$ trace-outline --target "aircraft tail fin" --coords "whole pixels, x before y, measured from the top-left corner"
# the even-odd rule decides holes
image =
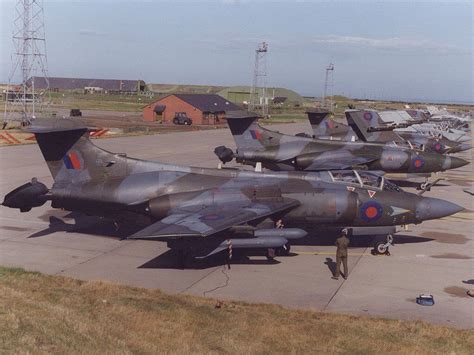
[[[396,133],[391,130],[371,131],[374,129],[383,127],[385,124],[375,110],[346,110],[345,113],[348,124],[356,134],[360,140],[368,142],[375,142],[398,141],[402,140]]]
[[[35,134],[38,144],[50,171],[55,182],[63,182],[70,183],[86,181],[98,178],[104,178],[106,175],[107,164],[113,165],[122,163],[119,157],[109,152],[105,151],[94,145],[89,139],[90,128],[76,121],[68,119],[55,119],[53,120],[36,120],[33,125],[28,130]],[[117,171],[117,167],[113,167],[112,171]]]
[[[271,145],[271,141],[274,136],[278,135],[278,133],[269,131],[261,127],[256,123],[259,118],[259,115],[255,113],[246,111],[228,111],[226,115],[226,119],[236,144],[238,150],[258,150],[263,148],[268,145]]]
[[[315,110],[310,110],[306,112],[312,128],[314,136],[317,138],[321,136],[331,136],[332,130],[334,127],[334,121],[330,120],[328,117],[330,113],[329,111],[317,109],[313,109]]]

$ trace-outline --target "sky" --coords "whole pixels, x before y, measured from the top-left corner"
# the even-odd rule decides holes
[[[418,99],[466,102],[474,102],[473,87],[474,6],[472,1],[314,1],[252,1],[248,0],[194,1],[142,1],[134,0],[58,1],[44,0],[44,14],[49,76],[97,78],[142,79],[150,83],[200,84],[209,85],[251,85],[257,43],[267,41],[269,48],[267,55],[267,87],[286,87],[308,96],[321,96],[324,89],[325,69],[329,63],[334,63],[334,93],[359,98],[406,100]],[[16,0],[0,0],[0,82],[8,82],[12,65],[11,55],[13,51],[12,35]]]

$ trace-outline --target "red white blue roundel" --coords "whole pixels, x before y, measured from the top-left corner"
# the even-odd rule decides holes
[[[420,169],[424,166],[425,162],[423,158],[421,156],[417,155],[415,155],[415,156],[412,160],[412,166],[416,169]]]
[[[331,129],[334,128],[334,122],[331,120],[327,120],[325,123],[327,128]]]
[[[382,217],[383,213],[383,209],[381,205],[377,202],[372,200],[373,201],[368,201],[363,204],[360,208],[359,210],[361,219],[367,222],[372,222],[376,221]]]
[[[364,112],[363,116],[365,120],[370,121],[372,118],[372,113],[370,112]]]

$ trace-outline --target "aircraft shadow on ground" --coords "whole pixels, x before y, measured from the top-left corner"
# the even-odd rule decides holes
[[[334,246],[337,235],[331,234],[320,234],[316,235],[309,235],[303,238],[296,240],[292,241],[292,245],[307,246]],[[386,239],[386,235],[374,236],[357,235],[350,238],[350,247],[356,247],[363,248],[370,247],[374,246],[375,241],[383,241]],[[399,234],[393,236],[394,240],[393,244],[405,244],[429,242],[435,239],[432,238],[415,236]]]
[[[93,216],[89,216],[79,213],[72,212],[67,214],[60,213],[58,217],[49,213],[42,218],[48,218],[50,223],[47,228],[32,234],[27,238],[37,238],[53,234],[57,232],[76,233],[119,239],[124,239],[142,228],[131,225],[123,225],[117,230],[113,223],[108,220]],[[287,256],[277,256],[276,260],[270,261],[265,258],[265,251],[255,251],[245,254],[242,251],[234,250],[233,257],[229,265],[241,264],[248,265],[273,265],[279,263],[278,258],[293,257],[298,255],[292,252]],[[183,265],[178,258],[176,251],[169,250],[138,267],[140,268],[173,269],[183,269]],[[316,232],[298,240],[293,240],[291,244],[297,246],[334,246],[338,233]],[[194,269],[204,269],[228,264],[227,255],[224,251],[218,254],[202,260],[189,261],[185,264],[185,268]],[[370,236],[359,235],[351,237],[350,247],[357,247],[362,248],[373,247],[375,240],[384,240],[386,235],[376,236]],[[404,244],[428,242],[435,239],[432,238],[398,234],[394,236],[394,244]],[[328,266],[332,272],[333,264],[326,260]],[[258,256],[258,258],[249,258],[249,256]],[[66,223],[62,218],[67,219]]]
[[[117,229],[115,225],[109,220],[103,219],[93,216],[88,216],[80,213],[72,212],[58,217],[54,215],[48,215],[45,217],[49,219],[49,226],[42,230],[34,233],[27,238],[36,238],[46,236],[57,232],[78,233],[104,237],[109,237],[117,239],[123,239],[140,229],[140,227],[136,227],[129,225],[124,225]],[[63,219],[73,219],[72,223],[68,221],[64,221]]]
[[[390,179],[390,181],[394,183],[398,186],[404,188],[418,188],[420,185],[420,183],[406,180],[402,180]],[[450,185],[441,181],[438,181],[432,188],[450,186]]]
[[[138,267],[140,269],[206,269],[229,264],[231,268],[234,265],[273,265],[281,263],[277,260],[268,260],[265,258],[263,253],[252,253],[252,256],[261,256],[261,258],[255,259],[238,252],[233,254],[232,260],[228,262],[226,253],[221,253],[205,259],[191,261],[187,261],[184,265],[180,262],[177,253],[173,250],[168,250]]]

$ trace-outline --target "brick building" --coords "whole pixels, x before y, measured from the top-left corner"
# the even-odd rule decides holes
[[[226,111],[231,111],[240,110],[241,108],[218,95],[212,94],[170,94],[148,105],[143,108],[143,119],[146,121],[159,121],[165,123],[171,123],[176,114],[183,114],[192,119],[193,124],[215,124],[221,122],[225,117]]]

